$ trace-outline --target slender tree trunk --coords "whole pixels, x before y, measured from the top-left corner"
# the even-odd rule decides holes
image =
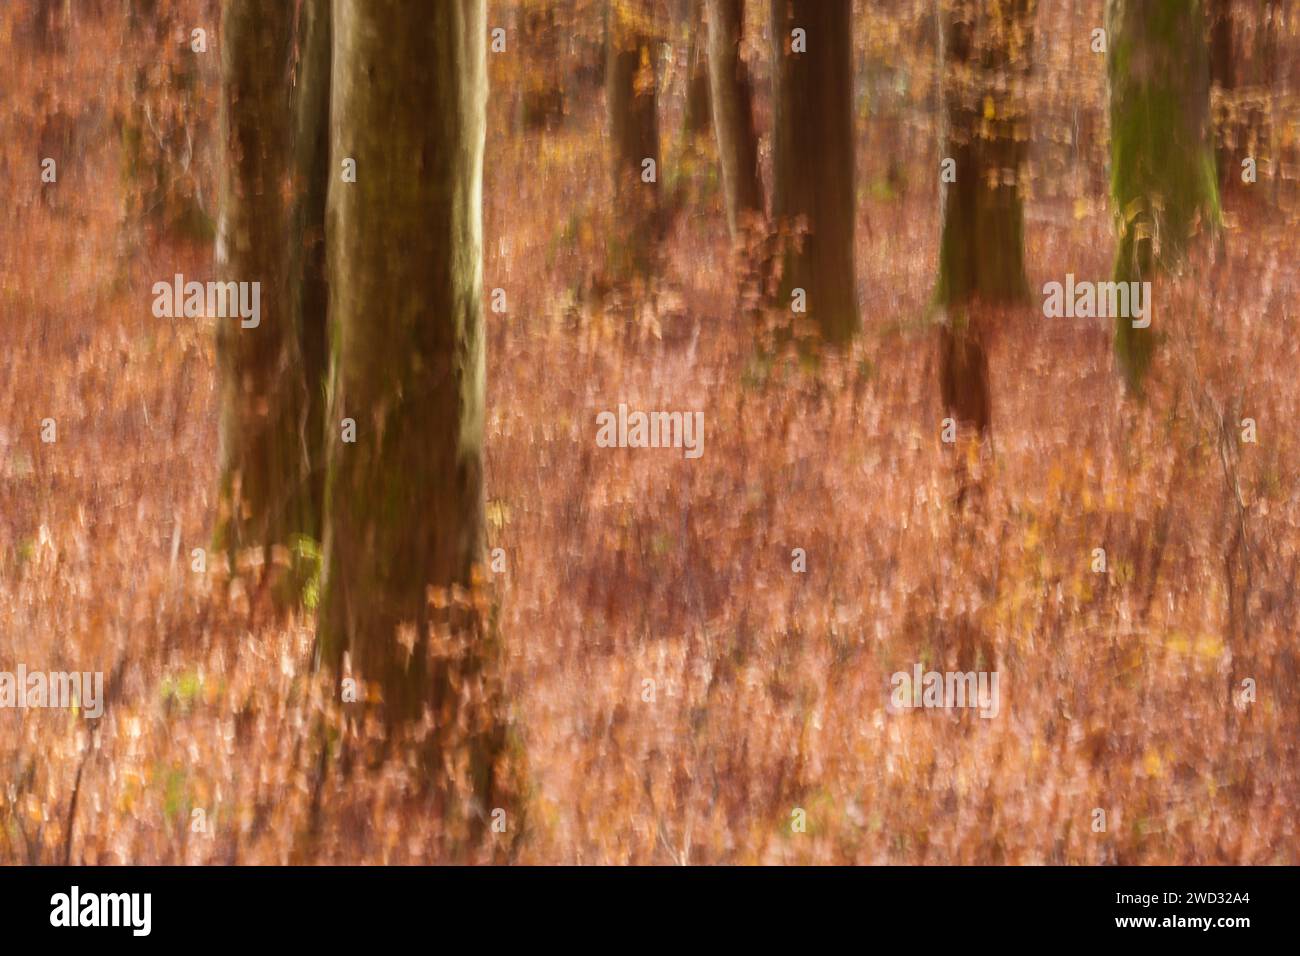
[[[1240,180],[1234,173],[1236,154],[1232,144],[1240,142],[1246,130],[1243,118],[1237,112],[1233,97],[1236,86],[1236,67],[1234,53],[1233,7],[1231,0],[1210,0],[1209,13],[1209,65],[1211,85],[1219,88],[1222,108],[1218,115],[1216,142],[1216,158],[1221,192],[1229,190]]]
[[[607,63],[605,76],[608,121],[613,153],[614,194],[621,223],[612,257],[614,270],[621,274],[647,271],[658,239],[661,222],[659,177],[660,155],[654,52],[655,47],[653,5],[647,0],[630,0],[610,5],[606,27]]]
[[[260,315],[256,327],[244,327],[241,317],[216,318],[221,385],[221,486],[217,546],[226,551],[286,542],[297,532],[313,533],[316,525],[307,484],[303,434],[305,399],[300,333],[291,301],[291,208],[286,196],[290,179],[293,123],[289,79],[293,26],[293,5],[231,0],[223,6],[221,115],[224,150],[216,260],[219,280],[259,284]]]
[[[64,52],[66,48],[67,9],[65,0],[29,0],[31,6],[30,11],[33,46],[44,52]]]
[[[357,163],[355,184],[331,174],[328,220],[332,370],[328,426],[325,563],[319,634],[324,658],[337,663],[346,649],[354,672],[382,689],[386,715],[393,725],[432,707],[441,742],[450,748],[471,696],[465,682],[477,670],[481,647],[471,639],[462,654],[448,648],[444,628],[462,623],[449,596],[470,588],[482,559],[484,507],[482,451],[485,391],[481,213],[482,171],[486,125],[486,17],[484,0],[444,0],[428,5],[386,0],[334,0],[332,125],[333,171],[348,157]],[[470,749],[477,776],[491,766],[478,741]],[[355,422],[355,441],[345,440],[344,419]]]
[[[329,290],[326,273],[325,221],[330,176],[330,102],[332,45],[331,0],[303,0],[299,33],[300,43],[296,89],[295,196],[295,235],[301,238],[294,246],[293,290],[306,392],[304,438],[308,469],[308,491],[312,516],[322,515],[325,471],[325,402],[328,367],[327,320]]]
[[[522,78],[523,90],[520,107],[523,126],[527,129],[551,128],[562,122],[564,111],[563,69],[566,59],[561,47],[561,30],[556,21],[555,0],[525,0],[521,12],[523,41],[526,45],[527,68]]]
[[[1157,272],[1181,266],[1197,232],[1218,230],[1220,214],[1209,105],[1209,60],[1203,0],[1108,0],[1108,12],[1112,195],[1121,230],[1114,271],[1116,281],[1150,281]],[[1153,328],[1134,329],[1130,320],[1122,317],[1116,323],[1116,355],[1130,387],[1139,388],[1153,353]]]
[[[1225,90],[1232,89],[1235,85],[1234,38],[1232,0],[1209,0],[1209,28],[1210,56],[1209,65],[1211,82]]]
[[[940,173],[942,193],[942,229],[936,298],[947,314],[940,330],[940,387],[945,410],[982,433],[990,426],[991,412],[983,317],[966,309],[967,304],[1016,302],[1029,296],[1024,266],[1023,203],[1020,186],[1029,138],[1025,84],[1032,64],[1034,0],[1011,0],[994,6],[973,0],[945,0],[941,4],[941,70],[946,124]]]
[[[799,234],[784,256],[778,299],[788,306],[796,289],[805,290],[807,312],[828,342],[844,343],[859,331],[854,258],[855,193],[851,3],[820,0],[771,0],[774,91],[774,163],[773,214],[782,227]]]
[[[763,216],[763,197],[758,157],[758,142],[753,119],[751,83],[746,66],[739,52],[743,28],[744,0],[708,0],[708,61],[713,123],[718,144],[719,162],[724,187],[728,224],[733,239],[739,239],[747,216],[759,219]]]
[[[1276,208],[1280,203],[1282,149],[1286,149],[1294,154],[1294,146],[1284,147],[1279,104],[1286,101],[1290,81],[1281,67],[1278,51],[1282,28],[1283,0],[1264,0],[1259,13],[1264,22],[1262,27],[1263,37],[1256,40],[1262,47],[1260,84],[1269,90],[1266,112],[1255,118],[1254,127],[1258,130],[1257,139],[1262,142],[1267,136],[1270,171],[1270,201]]]
[[[695,138],[708,135],[710,123],[710,82],[708,74],[703,0],[690,0],[688,7],[690,20],[687,59],[687,95],[684,113],[683,130],[688,143]]]
[[[1031,67],[1034,0],[1010,0],[993,6],[973,0],[943,0],[943,87],[946,121],[943,161],[954,161],[940,172],[955,172],[955,181],[943,181],[943,218],[937,298],[942,305],[951,306],[975,299],[1006,303],[1028,295],[1024,266],[1023,207],[1020,185],[1028,144],[1028,121],[1025,83]]]

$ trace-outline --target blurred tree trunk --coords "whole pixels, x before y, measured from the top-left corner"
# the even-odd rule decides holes
[[[706,136],[710,130],[710,82],[707,65],[707,39],[704,30],[704,0],[689,0],[689,36],[687,58],[687,95],[684,113],[683,131],[688,144],[695,138]]]
[[[307,404],[304,419],[304,441],[307,460],[310,512],[318,521],[323,509],[325,466],[325,386],[328,371],[327,322],[329,289],[326,272],[325,220],[330,176],[330,102],[332,45],[331,0],[302,0],[295,110],[295,234],[293,277],[294,313],[298,326]]]
[[[778,296],[782,305],[788,307],[796,287],[805,291],[807,311],[827,341],[843,344],[859,331],[854,261],[855,193],[851,3],[819,0],[771,0],[774,95],[774,160],[773,215],[783,228],[800,234],[785,251]],[[806,52],[796,52],[792,43],[795,30],[801,31],[800,48]]]
[[[30,10],[32,42],[36,49],[45,52],[64,52],[66,48],[66,33],[68,9],[65,0],[28,0],[31,4]]]
[[[1209,67],[1211,84],[1220,90],[1221,111],[1218,115],[1216,153],[1220,191],[1226,191],[1241,181],[1234,173],[1236,151],[1232,148],[1234,143],[1240,142],[1240,134],[1246,131],[1233,96],[1236,86],[1232,0],[1209,0]]]
[[[523,126],[527,129],[554,128],[563,119],[564,111],[563,67],[565,59],[561,46],[561,31],[556,21],[556,8],[553,0],[525,0],[521,13],[523,38],[527,66],[522,81],[524,86],[520,107]]]
[[[1263,22],[1263,39],[1255,39],[1261,46],[1261,85],[1268,90],[1268,106],[1252,124],[1258,142],[1267,139],[1271,180],[1270,199],[1275,208],[1280,205],[1281,167],[1284,142],[1279,104],[1286,101],[1290,83],[1281,66],[1278,54],[1283,18],[1283,0],[1265,0],[1259,12]],[[1289,150],[1294,151],[1294,146],[1285,146]]]
[[[728,224],[733,240],[739,238],[746,216],[762,217],[764,209],[758,157],[758,140],[754,125],[752,105],[752,88],[746,65],[740,56],[739,48],[743,33],[744,0],[708,0],[708,61],[713,124],[718,144],[719,161],[725,193]]]
[[[324,657],[337,664],[347,649],[354,672],[381,687],[390,722],[416,717],[429,704],[441,729],[451,732],[462,715],[463,675],[430,643],[430,630],[444,624],[447,589],[468,588],[483,554],[484,516],[482,451],[485,391],[484,324],[482,310],[481,188],[486,122],[486,16],[484,0],[442,0],[430,5],[358,0],[335,0],[333,31],[332,169],[348,156],[356,161],[357,182],[347,184],[332,174],[328,216],[332,372],[328,432],[325,563],[319,633]],[[355,442],[341,440],[343,419],[355,420]]]
[[[1234,40],[1232,0],[1209,0],[1210,57],[1209,64],[1211,82],[1225,90],[1233,89],[1235,83]]]
[[[614,269],[619,275],[647,271],[660,235],[660,156],[654,52],[656,48],[652,0],[618,0],[607,8],[606,39],[607,66],[605,75],[608,123],[613,150],[614,195],[620,224],[612,257]]]
[[[292,212],[287,196],[291,173],[293,124],[289,78],[294,12],[291,4],[265,4],[251,0],[230,0],[223,6],[221,34],[222,75],[221,94],[222,138],[225,154],[221,172],[220,217],[216,247],[216,274],[219,281],[260,283],[260,322],[245,329],[239,316],[216,318],[221,400],[221,484],[217,547],[230,553],[244,547],[286,543],[297,532],[315,532],[303,436],[305,397],[300,331],[291,303]]]
[[[1023,206],[1020,184],[1029,141],[1025,84],[1031,67],[1034,0],[1012,0],[992,6],[972,0],[943,0],[942,70],[946,120],[943,161],[954,160],[955,182],[943,182],[943,218],[937,297],[940,304],[950,307],[974,299],[998,302],[1016,301],[1029,295],[1024,269]]]
[[[1108,0],[1108,18],[1112,196],[1121,231],[1114,269],[1115,281],[1152,280],[1158,271],[1181,266],[1197,232],[1218,230],[1220,214],[1209,105],[1209,56],[1203,0]],[[1153,353],[1153,328],[1134,329],[1129,319],[1116,322],[1116,353],[1129,387],[1139,389]]]
[[[947,313],[940,329],[940,388],[945,410],[982,433],[989,428],[991,413],[983,317],[964,308],[972,302],[1001,303],[1020,301],[1029,295],[1024,265],[1023,202],[1020,186],[1029,142],[1025,85],[1031,69],[1035,0],[1012,0],[992,6],[973,0],[944,0],[941,4],[941,72],[946,124],[940,171],[943,210],[937,300]]]

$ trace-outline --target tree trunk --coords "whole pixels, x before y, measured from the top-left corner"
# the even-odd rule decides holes
[[[683,125],[684,136],[688,144],[694,139],[708,135],[710,122],[709,81],[706,48],[707,43],[704,31],[703,0],[691,0],[688,7],[690,20],[687,59],[687,91]]]
[[[1233,96],[1236,86],[1232,0],[1209,0],[1209,65],[1211,85],[1219,88],[1221,109],[1218,114],[1216,138],[1216,155],[1219,190],[1224,193],[1240,181],[1236,167],[1236,152],[1232,145],[1244,139],[1243,133],[1247,132]]]
[[[466,691],[460,666],[478,655],[472,642],[463,660],[429,635],[448,623],[447,592],[470,587],[484,544],[483,439],[485,384],[481,217],[482,167],[486,127],[486,16],[484,0],[444,0],[428,5],[366,0],[335,0],[333,30],[332,169],[328,221],[332,371],[328,436],[325,565],[319,632],[324,657],[336,663],[347,649],[353,671],[382,690],[386,714],[392,724],[417,716],[430,705],[440,733],[454,731]],[[356,183],[343,182],[336,172],[346,157],[356,162]],[[343,441],[342,420],[355,420],[355,442]]]
[[[1204,6],[1200,0],[1108,0],[1107,29],[1110,40],[1109,64],[1112,196],[1121,231],[1114,269],[1115,281],[1142,281],[1182,264],[1197,232],[1218,230],[1220,214],[1209,105],[1209,60]],[[1152,328],[1134,329],[1130,320],[1123,317],[1116,322],[1116,350],[1120,366],[1131,388],[1139,389],[1153,352]]]
[[[990,425],[991,411],[983,315],[966,310],[967,304],[1015,302],[1029,296],[1024,266],[1023,207],[1020,185],[1029,139],[1025,84],[1031,68],[1035,0],[1014,0],[991,6],[975,0],[945,0],[941,5],[941,72],[946,124],[940,171],[943,209],[937,300],[947,313],[940,330],[940,385],[945,411],[982,434]]]
[[[330,177],[330,103],[332,43],[331,0],[303,0],[295,107],[295,234],[300,240],[294,244],[293,290],[306,392],[304,439],[308,470],[308,492],[312,516],[322,515],[325,471],[325,388],[328,370],[327,321],[329,290],[326,273],[325,219]]]
[[[620,224],[611,257],[613,270],[621,275],[647,271],[660,233],[660,156],[654,52],[655,43],[652,3],[642,0],[614,3],[607,10],[606,39],[607,50],[606,91],[609,130],[613,152],[614,195]]]
[[[1235,85],[1235,66],[1233,52],[1234,38],[1232,5],[1232,0],[1210,0],[1209,12],[1210,30],[1210,58],[1209,65],[1211,82],[1225,90],[1231,90]]]
[[[1287,101],[1289,81],[1282,69],[1278,54],[1283,15],[1282,0],[1265,0],[1260,14],[1264,21],[1262,40],[1257,40],[1262,46],[1261,61],[1262,85],[1269,90],[1267,114],[1259,116],[1257,126],[1266,128],[1267,133],[1270,173],[1270,200],[1275,208],[1280,205],[1281,169],[1284,148],[1293,153],[1294,146],[1283,146],[1282,123],[1279,114],[1279,104]],[[1266,136],[1262,133],[1257,138],[1262,141]]]
[[[30,19],[33,46],[43,52],[66,52],[67,9],[65,0],[31,0]]]
[[[774,91],[774,168],[773,213],[777,221],[796,236],[784,256],[779,293],[781,303],[788,306],[796,288],[805,290],[807,311],[829,343],[846,343],[859,329],[854,261],[855,193],[851,3],[820,0],[771,0]],[[795,29],[803,31],[806,52],[795,52],[792,41]]]
[[[526,67],[522,78],[521,117],[523,126],[530,130],[556,127],[563,119],[565,107],[562,69],[565,63],[561,40],[561,29],[556,20],[556,10],[554,0],[525,0],[521,12],[522,38],[525,45]]]
[[[221,386],[221,486],[217,547],[232,553],[243,547],[286,543],[295,533],[315,533],[315,521],[307,485],[303,437],[305,397],[299,329],[291,302],[291,208],[286,196],[291,168],[292,113],[288,79],[293,32],[293,10],[290,4],[265,4],[251,0],[231,0],[223,6],[221,115],[225,154],[221,176],[220,220],[216,248],[216,273],[223,282],[260,283],[260,316],[256,327],[244,327],[240,315],[216,319]]]
[[[752,88],[746,65],[738,53],[743,29],[744,0],[708,0],[708,61],[713,123],[718,144],[719,162],[724,188],[728,224],[733,240],[740,238],[746,217],[762,218],[763,198],[758,158],[758,142],[752,112]]]
[[[1023,253],[1023,204],[1019,185],[1028,146],[1028,120],[1025,85],[1031,66],[1034,0],[1014,0],[991,6],[975,0],[945,0],[943,7],[943,91],[947,126],[942,160],[954,160],[955,182],[943,182],[943,219],[937,300],[946,307],[977,299],[996,302],[1014,301],[1028,296]]]

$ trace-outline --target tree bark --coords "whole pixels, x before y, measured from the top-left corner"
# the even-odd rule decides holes
[[[774,169],[773,214],[783,228],[800,234],[785,253],[779,289],[779,301],[788,304],[796,287],[805,290],[807,311],[829,343],[846,343],[859,329],[854,261],[855,193],[851,3],[820,0],[771,0],[774,91]],[[806,52],[793,51],[792,30],[804,30]]]
[[[1267,134],[1260,134],[1259,139],[1267,137],[1270,162],[1270,200],[1275,208],[1279,206],[1282,177],[1280,173],[1283,147],[1282,122],[1279,113],[1279,104],[1287,101],[1290,83],[1287,74],[1282,68],[1278,53],[1282,30],[1283,0],[1265,0],[1260,15],[1264,22],[1262,40],[1257,39],[1262,48],[1261,59],[1262,85],[1269,89],[1267,115],[1260,115],[1257,126],[1267,128]]]
[[[231,0],[223,6],[221,41],[222,59],[221,118],[225,156],[222,164],[216,270],[220,281],[260,283],[260,324],[245,328],[239,315],[216,319],[221,388],[221,482],[217,547],[232,553],[241,548],[287,542],[295,534],[316,532],[307,481],[303,431],[306,402],[299,326],[291,303],[291,207],[286,198],[292,162],[292,113],[288,82],[293,31],[293,10],[290,4],[265,4],[251,0]]]
[[[1181,267],[1197,233],[1216,231],[1221,220],[1209,106],[1209,60],[1204,6],[1200,0],[1109,0],[1107,8],[1109,100],[1110,104],[1112,196],[1121,231],[1114,269],[1115,281],[1150,281],[1158,271]],[[1122,318],[1116,322],[1116,351],[1121,369],[1131,387],[1138,390],[1153,355],[1153,329],[1134,329],[1130,320]]]
[[[1028,295],[1023,252],[1023,206],[1020,183],[1029,140],[1025,83],[1031,66],[1034,0],[1013,0],[992,6],[972,0],[943,0],[942,72],[946,119],[943,159],[955,161],[955,182],[943,182],[943,218],[937,300],[946,307],[976,299],[997,302],[1020,300]]]
[[[326,271],[325,221],[330,177],[330,125],[332,34],[331,0],[303,0],[299,33],[299,53],[295,111],[295,237],[293,276],[294,313],[298,326],[306,395],[304,438],[308,472],[308,491],[311,514],[316,518],[323,513],[325,466],[325,403],[328,368],[327,323],[329,289]]]
[[[1233,53],[1234,35],[1233,25],[1232,0],[1210,0],[1209,14],[1210,30],[1210,71],[1212,83],[1226,90],[1235,87],[1235,66]]]
[[[612,255],[614,272],[625,274],[647,271],[658,240],[661,221],[659,177],[661,173],[654,52],[655,48],[653,5],[645,0],[623,0],[608,7],[606,30],[606,91],[608,123],[613,152],[614,195],[620,222]],[[647,175],[646,160],[653,160],[653,180]]]
[[[683,131],[688,142],[694,139],[708,135],[710,122],[710,83],[707,66],[706,39],[704,28],[703,0],[690,0],[688,7],[690,20],[687,59],[687,92],[683,123]]]
[[[941,168],[942,228],[936,300],[947,312],[940,330],[940,388],[945,410],[982,433],[990,426],[991,408],[983,315],[966,310],[967,304],[1015,302],[1029,296],[1024,266],[1023,203],[1020,186],[1029,138],[1025,84],[1031,68],[1035,0],[1011,0],[994,6],[971,0],[945,0],[941,4],[941,73],[946,125]]]
[[[328,434],[325,559],[319,635],[324,657],[336,663],[347,649],[353,670],[382,689],[386,715],[395,724],[432,707],[440,733],[456,726],[463,687],[460,657],[441,654],[430,634],[447,623],[448,592],[469,587],[482,558],[484,501],[482,452],[485,391],[481,202],[487,88],[485,0],[444,0],[427,5],[394,0],[335,0],[333,30],[332,169],[328,217],[332,372]],[[356,183],[343,182],[337,173],[345,157],[356,160]],[[355,442],[342,441],[341,421],[355,420]],[[471,644],[464,660],[474,658],[478,649]]]
[[[1222,109],[1217,115],[1216,154],[1219,190],[1224,193],[1241,181],[1234,170],[1236,153],[1231,144],[1239,141],[1240,134],[1247,132],[1243,118],[1237,111],[1233,96],[1236,85],[1236,69],[1234,53],[1233,5],[1231,0],[1210,0],[1208,12],[1209,22],[1209,66],[1211,85],[1220,89]]]
[[[556,6],[553,0],[525,0],[521,11],[522,35],[528,65],[522,78],[523,89],[520,108],[523,126],[529,130],[555,127],[563,120],[565,106],[563,72],[566,59],[562,50],[561,28],[556,19]]]
[[[758,140],[754,125],[752,104],[753,92],[747,68],[739,52],[743,31],[744,0],[708,0],[708,62],[713,123],[718,145],[719,162],[724,188],[728,224],[733,240],[740,238],[746,217],[763,217],[763,197],[758,157]]]
[[[64,0],[31,0],[30,17],[32,41],[35,48],[43,52],[65,52],[66,46],[67,9]]]

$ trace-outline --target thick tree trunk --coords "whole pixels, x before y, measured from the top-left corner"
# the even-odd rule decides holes
[[[1112,196],[1121,231],[1114,271],[1116,281],[1150,281],[1158,271],[1181,266],[1197,232],[1218,230],[1220,214],[1209,105],[1209,60],[1203,0],[1108,0],[1108,13]],[[1139,388],[1153,353],[1153,328],[1133,329],[1131,321],[1123,317],[1116,322],[1116,354],[1130,387]]]
[[[377,0],[334,0],[332,113],[333,171],[348,157],[356,162],[356,183],[331,175],[328,228],[332,372],[328,427],[325,563],[319,633],[324,658],[336,664],[347,649],[353,671],[382,690],[387,718],[395,724],[432,707],[439,734],[453,734],[464,717],[467,674],[476,670],[481,648],[470,640],[462,653],[447,648],[443,630],[461,616],[447,611],[448,593],[469,588],[482,557],[484,508],[482,455],[485,384],[481,217],[482,168],[486,126],[486,17],[484,0],[443,0],[429,5]],[[342,420],[355,420],[355,442],[342,440]],[[471,749],[478,772],[489,765],[477,743]]]
[[[774,91],[774,165],[773,214],[783,227],[800,235],[785,253],[778,299],[787,306],[796,287],[805,290],[807,311],[827,341],[843,344],[859,330],[854,263],[855,193],[851,3],[820,0],[771,0]],[[793,33],[802,30],[800,47],[804,52],[794,50]]]
[[[290,179],[293,119],[288,83],[294,14],[290,4],[265,4],[251,0],[231,0],[223,6],[221,41],[222,59],[222,133],[224,152],[215,270],[220,281],[259,283],[260,315],[256,327],[244,327],[240,315],[216,319],[221,383],[221,487],[217,547],[230,552],[243,547],[286,543],[294,533],[315,533],[315,522],[307,481],[303,434],[305,399],[300,334],[291,299],[291,208],[286,196]]]
[[[744,0],[708,0],[708,62],[713,123],[718,145],[719,162],[724,188],[729,229],[734,240],[740,238],[747,217],[762,219],[763,197],[758,158],[758,142],[753,119],[752,88],[746,65],[740,56],[739,47],[743,33]]]
[[[655,46],[653,4],[644,0],[614,3],[608,8],[606,30],[607,62],[605,75],[608,123],[613,155],[614,194],[620,225],[611,258],[614,271],[624,275],[648,270],[660,234],[660,152],[654,55]]]
[[[946,121],[943,161],[954,160],[955,181],[943,183],[943,219],[937,297],[941,305],[950,306],[977,299],[999,303],[1027,297],[1023,249],[1023,207],[1020,182],[1028,146],[1028,122],[1025,83],[1031,67],[1034,0],[1014,0],[991,6],[975,0],[943,0],[943,87]]]

